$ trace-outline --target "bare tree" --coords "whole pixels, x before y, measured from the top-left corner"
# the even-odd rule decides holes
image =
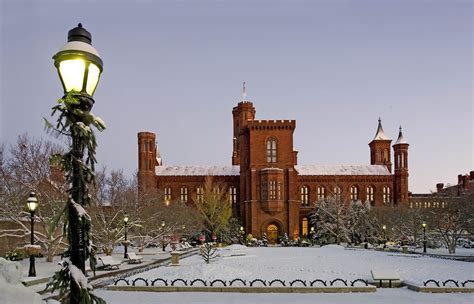
[[[347,206],[341,198],[335,195],[332,195],[320,200],[315,204],[315,208],[310,217],[311,223],[316,226],[316,237],[325,242],[330,242],[334,241],[339,244],[343,241],[350,241],[350,231],[347,226],[349,219],[347,210]]]
[[[1,190],[1,200],[0,211],[4,219],[15,223],[18,228],[2,230],[0,237],[11,237],[23,239],[31,234],[29,220],[29,215],[26,210],[25,200],[31,190],[36,192],[40,203],[36,215],[36,221],[35,242],[41,246],[47,257],[47,262],[52,262],[54,256],[63,250],[66,244],[63,240],[62,231],[63,224],[62,217],[64,210],[64,203],[66,199],[66,186],[62,173],[50,165],[49,160],[50,156],[61,151],[59,146],[47,141],[30,139],[26,134],[18,137],[16,144],[11,146],[9,152],[9,158],[4,159],[4,145],[1,149],[1,164],[0,168]]]

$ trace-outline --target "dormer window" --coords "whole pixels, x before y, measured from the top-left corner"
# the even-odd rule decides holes
[[[269,163],[276,163],[277,159],[277,142],[275,138],[269,138],[266,143],[267,161]]]

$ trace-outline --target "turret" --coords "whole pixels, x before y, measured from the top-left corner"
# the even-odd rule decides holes
[[[392,171],[392,167],[390,151],[391,139],[383,133],[384,131],[382,125],[380,117],[378,121],[378,126],[376,134],[373,140],[369,143],[371,156],[371,160],[370,161],[371,165],[385,165],[390,172]]]
[[[233,146],[232,161],[232,165],[240,165],[240,155],[242,148],[242,137],[249,122],[250,121],[254,120],[256,112],[252,102],[248,101],[239,102],[237,106],[233,108],[232,115],[233,113]]]
[[[405,139],[403,135],[401,125],[400,127],[398,138],[396,142],[393,146],[394,152],[395,172],[394,187],[395,191],[394,194],[395,204],[404,203],[408,203],[408,175],[409,177],[408,168],[408,149],[409,145]]]
[[[138,135],[138,178],[139,188],[142,190],[148,189],[149,187],[153,187],[155,176],[155,166],[161,165],[161,160],[156,144],[156,135],[151,132],[139,132]]]

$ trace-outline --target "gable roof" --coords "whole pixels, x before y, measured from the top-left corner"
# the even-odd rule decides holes
[[[240,175],[240,166],[211,166],[213,165],[205,166],[200,165],[198,166],[155,166],[155,172],[157,176],[236,176]]]
[[[359,175],[391,175],[391,174],[385,165],[296,165],[295,168],[300,175]]]

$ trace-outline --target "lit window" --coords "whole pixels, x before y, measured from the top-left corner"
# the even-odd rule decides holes
[[[300,197],[301,203],[304,207],[305,206],[309,205],[309,190],[307,186],[302,186],[300,189]]]
[[[188,188],[186,187],[181,187],[180,192],[180,198],[181,202],[187,202],[188,200]]]
[[[272,138],[267,140],[267,145],[266,149],[267,153],[267,162],[270,163],[276,163],[277,153],[277,144],[276,139]]]
[[[366,189],[366,200],[370,202],[373,202],[374,200],[374,188],[372,186],[368,186]]]
[[[164,190],[164,197],[165,201],[170,201],[171,199],[171,187],[165,187]]]
[[[278,182],[277,187],[277,195],[278,195],[277,199],[280,200],[281,200],[282,196],[282,183],[280,182]]]
[[[391,200],[390,187],[385,186],[384,188],[383,186],[383,202],[384,204],[391,203]]]
[[[276,188],[276,181],[269,181],[269,199],[271,200],[275,200],[276,198],[277,189]]]
[[[342,190],[339,186],[335,186],[333,190],[334,190],[334,195],[337,200],[340,200],[341,198]]]
[[[317,188],[317,195],[318,201],[321,200],[323,200],[325,197],[325,188],[321,186]]]
[[[236,187],[233,187],[233,186],[229,188],[229,199],[230,203],[235,204],[237,201],[237,191]]]
[[[350,192],[351,200],[354,201],[358,200],[358,188],[355,186],[351,186],[350,188]]]
[[[199,202],[203,202],[204,198],[204,192],[202,187],[198,187],[196,190],[197,194],[197,201]]]

